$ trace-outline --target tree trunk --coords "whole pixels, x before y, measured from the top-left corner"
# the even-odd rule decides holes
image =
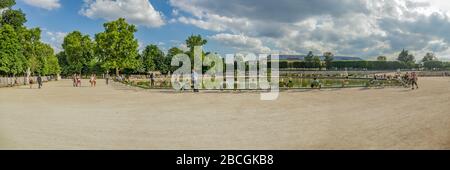
[[[116,68],[116,76],[119,76],[120,72],[118,68]]]

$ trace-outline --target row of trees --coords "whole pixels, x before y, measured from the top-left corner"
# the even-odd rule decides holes
[[[11,8],[15,5],[15,0],[2,0],[0,3],[0,9],[1,13],[0,18],[0,75],[14,76],[27,73],[29,75],[33,74],[38,75],[55,75],[60,73],[60,67],[57,59],[51,46],[40,41],[41,30],[38,28],[27,29],[23,24],[26,23],[26,15],[20,10],[15,10]]]
[[[435,54],[431,53],[427,53],[422,59],[420,64],[416,64],[415,56],[411,54],[406,50],[402,50],[398,56],[396,61],[388,61],[387,56],[381,56],[377,57],[377,61],[334,61],[334,54],[330,52],[326,52],[323,54],[323,58],[315,55],[310,51],[303,61],[290,62],[284,61],[279,62],[281,69],[290,68],[294,68],[299,69],[303,68],[310,69],[318,69],[327,68],[327,70],[333,69],[340,69],[351,68],[358,69],[381,70],[386,70],[405,69],[418,68],[423,67],[429,69],[441,69],[448,68],[449,64],[445,62],[439,61]]]
[[[134,35],[137,30],[136,26],[127,23],[125,19],[121,18],[117,20],[110,22],[104,24],[104,31],[95,35],[94,39],[90,39],[89,35],[85,35],[78,31],[71,32],[65,37],[62,45],[63,51],[57,55],[59,62],[62,66],[63,75],[97,73],[105,73],[114,71],[117,76],[121,73],[147,73],[155,71],[159,71],[163,73],[173,72],[175,68],[171,67],[171,60],[176,54],[184,53],[193,58],[194,46],[203,46],[208,42],[199,35],[193,35],[187,38],[186,44],[190,51],[184,51],[176,47],[169,49],[167,55],[156,45],[151,44],[145,47],[140,54],[138,48],[138,42]]]
[[[428,61],[421,64],[416,64],[412,66],[399,61],[333,61],[328,65],[332,68],[327,70],[337,69],[338,70],[350,69],[365,70],[385,70],[408,69],[413,69],[411,68],[417,69],[424,68],[430,70],[444,70],[442,69],[450,70],[450,62],[436,61]],[[303,69],[308,68],[307,63],[303,61],[291,62],[284,61],[280,61],[279,66],[282,69]]]
[[[387,70],[406,69],[410,68],[408,64],[407,66],[406,64],[399,61],[366,61],[360,60],[362,61],[331,61],[326,65],[330,68],[326,70],[331,70],[335,69],[339,70],[348,69],[352,69],[365,70],[363,69],[372,70]],[[298,69],[310,68],[306,62],[302,61],[293,62],[281,61],[279,65],[281,69],[293,68]]]
[[[439,60],[436,56],[435,54],[431,53],[427,53],[422,60],[423,66],[425,68],[430,70],[439,69],[450,69],[450,62],[446,62],[440,61]]]

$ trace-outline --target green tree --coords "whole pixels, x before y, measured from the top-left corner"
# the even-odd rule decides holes
[[[64,50],[64,55],[66,58],[69,67],[68,69],[68,73],[73,74],[73,73],[77,73],[81,74],[83,70],[87,68],[94,55],[93,47],[93,43],[88,35],[84,35],[78,31],[74,31],[74,32],[68,34],[64,39],[62,46]]]
[[[37,74],[40,75],[49,75],[50,73],[50,68],[51,70],[49,63],[49,58],[51,58],[54,54],[53,48],[50,45],[46,44],[40,42],[36,44],[37,57],[38,67],[36,71]]]
[[[22,47],[20,42],[17,37],[19,37],[13,27],[9,25],[3,25],[0,29],[0,73],[16,76],[15,75],[22,73],[23,73],[26,66],[26,58],[23,56],[22,51]]]
[[[61,70],[59,65],[58,58],[55,56],[53,48],[48,44],[47,44],[40,42],[36,44],[36,45],[38,68],[36,71],[37,74],[42,75],[55,75],[60,74]]]
[[[15,0],[0,0],[0,9],[6,8],[10,8],[16,4]]]
[[[2,56],[0,60],[1,66],[2,67],[0,72],[4,74],[14,75],[31,71],[28,73],[36,73],[44,75],[58,73],[59,65],[52,48],[47,44],[41,43],[40,38],[41,31],[39,28],[27,29],[24,25],[26,18],[25,14],[20,10],[12,10],[11,7],[15,4],[15,0],[0,0],[0,8],[8,8],[1,13],[0,22],[1,26],[0,28],[2,33],[0,43],[2,43],[0,52]]]
[[[155,71],[159,71],[162,73],[167,73],[172,70],[170,69],[171,59],[169,61],[169,57],[166,57],[164,53],[155,45],[150,45],[145,48],[145,49],[142,54],[144,67],[147,72]]]
[[[60,66],[62,76],[63,75],[70,75],[72,74],[70,68],[69,69],[69,64],[67,60],[67,57],[65,56],[65,52],[63,51],[56,54],[56,58],[58,59],[58,62]]]
[[[312,51],[308,51],[310,52],[305,56],[304,61],[307,62],[312,62],[313,60],[314,55]]]
[[[48,65],[48,74],[51,75],[57,75],[61,73],[61,68],[59,64],[58,58],[52,53],[50,56],[49,55],[47,59]]]
[[[169,49],[167,55],[167,57],[172,58],[176,55],[183,53],[184,53],[184,51],[176,47],[172,47],[174,48]]]
[[[304,60],[306,67],[310,68],[314,67],[313,65],[313,61],[314,55],[312,51],[308,51],[310,52],[304,57]]]
[[[136,26],[128,24],[124,18],[117,19],[119,20],[109,22],[104,24],[105,31],[101,33],[95,35],[96,46],[95,51],[101,62],[103,62],[103,66],[106,70],[115,69],[117,75],[119,75],[120,71],[127,68],[131,69],[135,69],[139,66],[138,41],[135,39],[134,34],[137,30]]]
[[[29,29],[24,28],[26,27],[22,27],[17,30],[20,32],[20,39],[23,49],[23,54],[27,60],[27,68],[30,72],[31,73],[35,73],[40,68],[40,64],[38,60],[38,51],[37,47],[40,42],[41,44],[40,39],[41,31],[39,28]]]
[[[320,68],[318,69],[322,70],[322,64],[321,60],[319,56],[315,56],[313,57],[312,66],[314,68]]]
[[[172,47],[174,48],[169,49],[167,54],[166,57],[166,63],[169,68],[169,71],[174,72],[176,69],[176,67],[171,67],[171,62],[174,56],[176,56],[176,55],[184,53],[184,51],[176,47]]]
[[[414,63],[415,61],[415,57],[406,50],[402,50],[402,51],[399,55],[397,60],[402,62],[410,64],[410,63]]]
[[[162,62],[156,61],[164,58],[164,53],[160,50],[158,46],[154,45],[148,45],[143,51],[141,55],[143,61],[143,65],[146,72],[156,71],[158,70],[159,72],[159,68],[161,63]]]
[[[423,63],[425,68],[432,70],[433,69],[441,69],[445,67],[445,64],[443,62],[435,60],[429,60],[431,61],[426,61]]]
[[[422,62],[424,62],[424,63],[428,61],[437,61],[438,60],[435,54],[433,53],[428,53],[423,57]]]
[[[10,25],[14,27],[16,29],[22,27],[25,22],[27,22],[25,14],[19,9],[20,10],[16,10],[8,9],[2,13],[1,22],[0,20],[1,25]]]
[[[326,52],[322,55],[324,55],[324,59],[326,66],[327,70],[331,69],[332,67],[332,62],[334,59],[334,54],[330,52]]]
[[[387,57],[385,56],[378,56],[377,59],[377,61],[387,61]]]
[[[203,45],[207,44],[207,40],[203,39],[201,35],[190,35],[186,40],[186,44],[189,49],[188,53],[187,51],[188,56],[190,56],[191,62],[193,65],[194,61],[194,48],[197,46],[205,46]],[[203,52],[201,57],[202,57],[203,60],[206,55],[205,56],[205,52]]]
[[[207,40],[204,39],[200,36],[202,35],[192,35],[187,38],[186,43],[187,47],[189,48],[191,52],[195,49],[193,48],[197,46],[202,46],[206,44],[207,44]]]

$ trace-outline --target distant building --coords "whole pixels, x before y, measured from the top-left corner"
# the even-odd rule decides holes
[[[307,55],[279,55],[279,59],[281,60],[296,61],[303,61],[306,56]],[[338,56],[334,56],[334,60],[332,61],[363,61],[363,59],[358,57],[339,56]],[[322,56],[321,55],[321,60],[323,60],[326,58]]]

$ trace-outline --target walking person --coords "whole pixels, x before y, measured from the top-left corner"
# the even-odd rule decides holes
[[[107,73],[105,77],[106,81],[106,85],[109,85],[109,81],[110,77],[109,72],[108,75]]]
[[[43,85],[43,81],[41,76],[40,74],[37,78],[38,88],[41,89]]]
[[[91,74],[91,78],[89,79],[89,83],[91,83],[91,87],[94,87],[94,74]]]
[[[192,69],[191,78],[191,79],[193,90],[195,93],[198,92],[199,92],[197,82],[198,84],[198,75],[194,69]]]
[[[34,88],[33,87],[34,82],[33,77],[30,77],[29,80],[30,89]]]
[[[95,88],[96,86],[97,78],[95,73],[93,76],[94,80],[93,78],[93,84]]]
[[[418,77],[416,73],[417,72],[412,72],[410,78],[411,82],[412,90],[419,89],[418,84]]]
[[[77,74],[74,74],[72,78],[73,82],[73,87],[77,87]]]
[[[77,87],[81,87],[81,74],[78,76],[76,76],[76,81]]]
[[[150,73],[150,84],[153,89],[155,82],[154,73]]]

